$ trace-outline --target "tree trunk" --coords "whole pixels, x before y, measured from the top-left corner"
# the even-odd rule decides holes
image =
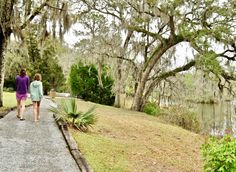
[[[145,68],[143,69],[140,82],[138,82],[138,84],[134,99],[132,107],[132,110],[139,111],[141,111],[144,105],[144,104],[147,100],[148,96],[145,96],[145,89],[148,78],[153,68],[157,63],[164,53],[170,48],[183,41],[183,39],[182,37],[178,37],[171,35],[169,39],[164,43],[160,44],[154,51],[148,61],[144,64]],[[178,71],[178,68],[177,69]]]
[[[118,74],[117,78],[117,82],[118,86],[116,91],[115,100],[114,106],[117,107],[121,108],[121,94],[125,93],[124,92],[124,87],[122,81],[122,68],[123,60],[120,60],[123,58],[124,58],[126,50],[127,50],[129,42],[132,36],[133,33],[134,32],[129,30],[126,37],[123,47],[122,52],[120,52],[121,58],[121,59],[117,59],[117,73],[118,71],[117,76]]]
[[[4,64],[5,57],[4,53],[7,45],[7,42],[3,34],[2,33],[1,31],[0,36],[0,107],[4,106],[3,105],[3,94],[4,78],[5,71]]]
[[[122,63],[122,60],[118,59],[117,62],[118,67],[116,68],[118,68],[117,71],[117,82],[118,80],[117,85],[115,97],[115,101],[114,106],[120,108],[121,106],[121,95],[122,91],[121,88],[122,90],[121,86],[122,87],[121,83],[122,75],[121,67]]]
[[[102,67],[103,63],[103,58],[101,61],[98,57],[97,61],[98,65],[98,81],[99,85],[103,88],[102,75],[103,69],[103,65]]]
[[[137,90],[136,91],[133,102],[132,109],[133,110],[137,111],[141,111],[143,104],[143,94],[147,80],[148,79],[144,80],[142,78],[142,80],[138,82]]]
[[[4,106],[3,105],[3,93],[4,77],[5,71],[4,66],[5,58],[5,54],[4,54],[7,47],[7,41],[10,36],[11,32],[12,32],[11,27],[11,21],[13,14],[13,6],[15,2],[14,0],[3,0],[5,1],[1,1],[0,10],[0,107]]]

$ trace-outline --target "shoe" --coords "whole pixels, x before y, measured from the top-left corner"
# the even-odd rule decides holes
[[[17,118],[20,118],[20,115],[16,115]]]
[[[22,121],[26,120],[24,118],[20,118],[21,122]]]

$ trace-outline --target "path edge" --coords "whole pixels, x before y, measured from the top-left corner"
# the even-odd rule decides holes
[[[70,152],[72,156],[76,162],[81,171],[82,172],[93,172],[93,170],[78,148],[76,141],[74,139],[71,134],[68,130],[68,126],[64,121],[60,120],[56,120],[55,115],[54,113],[53,116],[54,117],[56,122],[58,126],[58,127],[62,133],[63,136],[68,146]]]
[[[6,115],[12,111],[16,110],[18,108],[15,106],[13,107],[7,107],[5,111],[0,114],[0,119],[5,117]],[[29,104],[24,106],[26,107],[24,108],[28,108],[32,106],[34,104]]]

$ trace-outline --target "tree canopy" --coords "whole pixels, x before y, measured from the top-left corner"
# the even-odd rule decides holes
[[[135,80],[133,87],[135,92],[133,106],[133,110],[141,110],[150,95],[162,80],[175,75],[180,72],[187,70],[193,67],[212,73],[221,80],[226,80],[235,79],[235,77],[225,64],[224,61],[235,61],[236,54],[235,39],[235,1],[227,1],[212,0],[206,1],[202,0],[198,1],[194,0],[186,1],[181,0],[163,1],[152,1],[148,0],[144,1],[122,1],[114,0],[110,1],[102,0],[97,1],[83,0],[84,8],[98,14],[105,16],[108,20],[108,24],[112,23],[106,35],[107,40],[115,34],[118,33],[123,40],[123,46],[118,47],[123,50],[123,53],[117,49],[111,48],[107,48],[105,53],[102,53],[101,58],[103,56],[115,57],[130,63],[133,69],[133,73]],[[194,58],[187,58],[186,63],[182,66],[177,66],[173,63],[180,58],[175,55],[180,43],[192,50]],[[111,42],[107,43],[112,45],[114,41],[111,38]]]

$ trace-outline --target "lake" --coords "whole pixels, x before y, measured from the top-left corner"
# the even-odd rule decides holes
[[[201,125],[202,131],[204,134],[208,134],[217,136],[221,136],[227,134],[232,134],[236,137],[236,112],[235,114],[236,108],[236,101],[222,101],[222,102],[215,104],[194,104],[192,103],[188,105],[188,108],[196,113],[199,119]]]
[[[236,138],[236,100],[232,101],[222,101],[216,104],[211,104],[191,103],[187,103],[184,101],[177,100],[175,101],[167,99],[162,99],[160,103],[162,103],[160,105],[165,107],[166,106],[176,105],[180,104],[190,110],[196,113],[201,125],[202,133],[204,134],[208,134],[217,136],[221,136],[227,134],[233,134]],[[128,109],[131,108],[132,102],[132,98],[128,97],[124,98],[123,107]]]

